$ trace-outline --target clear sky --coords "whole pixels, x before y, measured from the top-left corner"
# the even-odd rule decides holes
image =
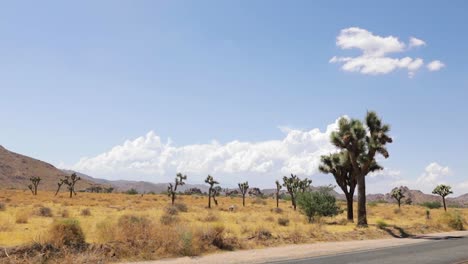
[[[457,194],[468,192],[468,103],[468,3],[463,1],[137,1],[11,1],[0,4],[0,144],[11,150],[50,162],[59,167],[75,169],[96,177],[151,180],[157,182],[171,180],[177,170],[187,173],[192,182],[201,182],[208,172],[227,186],[233,186],[237,181],[246,180],[262,187],[273,186],[273,181],[289,172],[312,178],[314,184],[334,183],[331,177],[316,173],[319,155],[333,151],[327,140],[336,119],[342,116],[363,118],[367,110],[375,110],[390,124],[395,141],[389,148],[391,158],[382,162],[386,170],[370,178],[368,192],[383,192],[400,183],[429,192],[435,183],[444,182],[453,185]]]

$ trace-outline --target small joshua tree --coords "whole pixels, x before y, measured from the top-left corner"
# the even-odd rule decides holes
[[[218,202],[216,198],[218,196],[219,196],[222,191],[222,188],[219,186],[215,186],[212,191],[212,197],[214,202],[216,206],[218,206]]]
[[[31,183],[32,184],[28,185],[28,187],[31,191],[33,195],[37,195],[37,189],[39,184],[41,180],[41,178],[39,177],[32,177],[30,179]]]
[[[295,211],[297,206],[296,202],[296,198],[299,191],[303,193],[304,192],[309,188],[312,181],[306,178],[302,181],[298,176],[294,175],[292,173],[290,177],[284,176],[283,179],[283,185],[287,190],[291,197],[291,198],[292,205],[294,209]]]
[[[403,197],[404,199],[405,195],[404,196],[403,191],[401,187],[399,188],[394,188],[391,193],[392,198],[396,199],[398,204],[399,209],[401,206],[401,201]]]
[[[66,185],[69,192],[69,196],[71,199],[73,195],[76,195],[75,189],[75,185],[77,181],[81,180],[81,178],[74,173],[70,176],[65,176],[65,178],[63,179],[59,179],[58,186],[58,188],[55,194],[56,195],[57,195],[62,185],[64,184]]]
[[[209,189],[208,198],[208,208],[211,208],[211,201],[213,190],[215,184],[219,184],[219,182],[215,181],[213,177],[210,175],[209,174],[205,180],[205,184],[206,183],[210,185]]]
[[[436,186],[432,193],[441,196],[443,201],[444,210],[447,211],[445,197],[453,193],[451,189],[451,186],[446,185],[442,184],[441,184],[437,186]]]
[[[247,181],[243,183],[239,183],[238,186],[240,191],[242,195],[242,200],[244,208],[245,206],[245,196],[249,188],[249,185]]]
[[[276,187],[276,203],[278,209],[279,207],[279,194],[282,187],[279,181],[277,180],[275,181]]]
[[[170,196],[172,205],[174,205],[175,200],[176,196],[177,187],[185,184],[184,180],[188,179],[187,178],[187,176],[180,173],[177,173],[175,180],[175,185],[174,185],[171,183],[169,183],[168,190],[168,196]]]

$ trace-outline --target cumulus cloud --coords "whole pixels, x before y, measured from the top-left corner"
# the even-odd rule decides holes
[[[445,64],[438,60],[435,60],[433,61],[428,64],[427,65],[428,70],[431,71],[438,71],[444,67],[445,67]]]
[[[317,173],[321,155],[336,151],[329,139],[331,132],[337,129],[337,121],[327,126],[323,132],[318,129],[313,129],[308,131],[286,128],[281,128],[285,134],[283,139],[262,141],[258,142],[232,141],[224,144],[214,141],[210,143],[179,146],[174,145],[170,140],[164,143],[157,134],[152,131],[143,136],[125,142],[95,157],[84,157],[71,168],[98,177],[113,179],[123,178],[134,180],[144,180],[156,182],[166,182],[172,179],[176,172],[181,172],[189,175],[191,182],[202,182],[208,173],[222,179],[223,184],[229,184],[233,185],[240,180],[248,180],[254,184],[264,184],[288,174],[293,173],[302,176],[310,176]]]
[[[450,175],[451,171],[450,171],[449,167],[445,166],[445,167],[441,165],[436,162],[432,162],[434,163],[431,163],[427,166],[422,174],[417,180],[418,183],[424,184],[429,183],[427,184],[435,185],[443,183],[445,183],[445,180],[446,176]]]
[[[353,49],[357,49],[361,51],[360,55],[353,57],[349,57],[333,56],[328,63],[341,63],[344,71],[373,75],[387,74],[398,69],[403,69],[408,71],[408,76],[413,77],[416,72],[422,67],[425,61],[421,58],[414,58],[406,56],[402,58],[390,57],[389,54],[396,53],[402,53],[413,47],[423,46],[426,44],[423,40],[411,37],[408,45],[401,41],[396,36],[388,36],[384,37],[376,35],[367,30],[356,27],[342,29],[336,39],[336,45],[343,50]]]

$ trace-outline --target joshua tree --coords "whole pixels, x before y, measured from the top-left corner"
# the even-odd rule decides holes
[[[222,191],[222,188],[219,186],[215,186],[212,191],[212,197],[214,202],[216,206],[218,206],[218,202],[216,198]]]
[[[245,196],[249,188],[249,185],[247,181],[243,183],[238,183],[238,186],[240,191],[242,195],[242,201],[244,208],[245,206]]]
[[[309,187],[312,181],[306,178],[302,180],[295,175],[291,174],[291,177],[284,176],[283,179],[283,185],[287,190],[291,197],[291,198],[292,205],[294,209],[295,211],[297,206],[296,202],[296,198],[297,194],[299,191],[303,192],[307,190]]]
[[[33,195],[37,195],[37,189],[39,184],[41,180],[41,178],[39,177],[32,177],[30,179],[31,183],[32,184],[28,185],[28,187],[31,191]]]
[[[276,203],[278,209],[279,207],[279,194],[282,187],[279,181],[277,180],[275,181],[276,187]]]
[[[366,127],[360,120],[354,119],[340,118],[338,126],[338,131],[332,132],[331,137],[331,142],[337,147],[342,150],[347,150],[348,157],[352,167],[352,175],[356,180],[358,188],[358,226],[367,226],[366,199],[366,193],[365,176],[374,170],[379,169],[383,169],[375,162],[375,155],[380,154],[387,159],[389,155],[385,145],[392,142],[392,138],[387,134],[390,130],[389,125],[383,124],[381,120],[375,112],[368,112],[365,119]]]
[[[73,195],[76,195],[75,189],[75,185],[77,181],[81,180],[82,179],[75,174],[77,173],[74,173],[70,176],[65,176],[65,178],[63,179],[59,179],[58,186],[58,188],[55,194],[56,195],[57,195],[60,189],[63,184],[67,185],[67,188],[69,192],[69,196],[71,199]]]
[[[347,202],[347,221],[354,222],[353,207],[353,199],[355,190],[357,183],[355,177],[353,177],[351,164],[349,160],[347,151],[344,150],[340,152],[328,155],[321,157],[321,165],[319,166],[319,170],[324,173],[328,174],[329,173],[333,175],[338,185],[342,190],[345,195]]]
[[[404,199],[405,195],[404,196],[403,191],[401,187],[399,188],[394,188],[391,193],[391,196],[395,199],[397,200],[398,206],[400,209],[401,205],[401,201],[403,197]]]
[[[174,205],[175,200],[176,196],[177,187],[180,185],[181,186],[185,184],[184,180],[188,179],[187,178],[187,176],[180,173],[177,173],[175,180],[175,185],[174,185],[171,183],[169,183],[168,190],[168,196],[170,196],[172,205]]]
[[[213,177],[210,175],[209,174],[205,180],[205,184],[206,183],[210,185],[209,189],[208,198],[208,208],[211,208],[211,201],[213,190],[213,188],[215,184],[219,184],[219,182],[215,181]]]
[[[443,201],[444,210],[447,211],[445,197],[453,193],[451,189],[451,186],[446,185],[442,184],[441,184],[437,186],[436,186],[432,193],[441,196]]]

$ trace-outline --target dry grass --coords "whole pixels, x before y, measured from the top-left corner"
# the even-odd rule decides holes
[[[467,227],[464,219],[468,219],[468,209],[448,209],[459,213],[444,214],[443,209],[431,209],[430,219],[426,219],[426,209],[419,206],[403,205],[399,211],[395,204],[376,204],[368,208],[368,219],[370,226],[366,229],[356,229],[355,224],[347,222],[345,213],[332,218],[324,218],[310,225],[304,216],[292,209],[288,201],[281,201],[279,210],[275,209],[276,201],[272,199],[247,198],[246,206],[242,207],[242,198],[218,197],[219,205],[207,210],[207,197],[191,196],[178,196],[174,207],[170,206],[169,197],[162,195],[143,195],[80,193],[71,199],[60,193],[56,198],[52,192],[41,192],[36,196],[27,195],[22,191],[7,190],[0,193],[0,203],[4,204],[4,210],[0,212],[0,246],[17,246],[46,241],[52,227],[69,218],[78,221],[86,242],[92,245],[104,244],[96,252],[103,255],[113,255],[115,259],[154,259],[171,256],[189,256],[224,250],[256,248],[283,244],[325,241],[380,238],[403,234],[395,226],[410,234],[448,231],[460,226],[460,221]],[[49,217],[40,216],[36,213],[28,213],[25,223],[16,222],[26,212],[38,212],[41,208],[47,208],[56,213]],[[93,245],[90,250],[86,251],[89,256],[83,259],[92,259]],[[231,205],[237,205],[236,211],[228,211]],[[88,209],[92,214],[84,213]],[[340,203],[343,209],[346,204]]]

